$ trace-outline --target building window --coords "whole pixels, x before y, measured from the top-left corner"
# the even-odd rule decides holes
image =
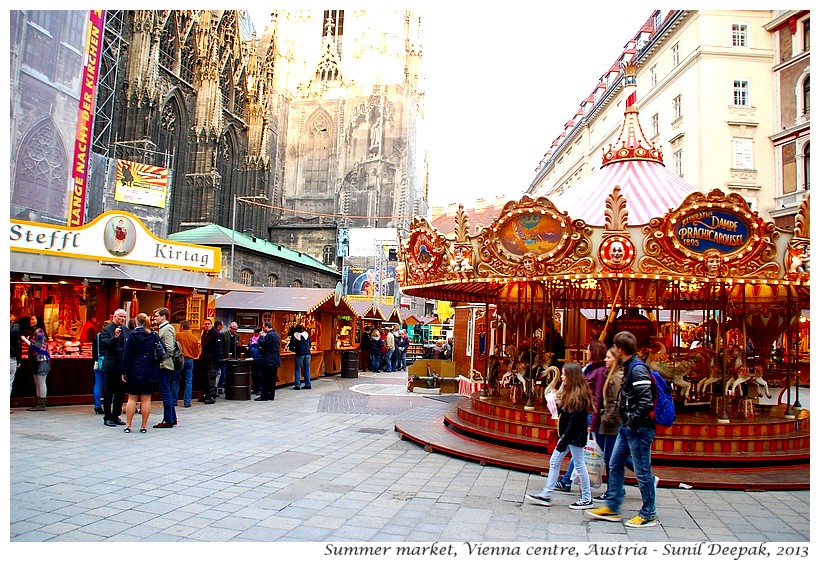
[[[279,279],[277,275],[273,274],[269,274],[267,278],[267,286],[270,287],[277,287],[279,283]]]
[[[733,138],[733,168],[738,169],[744,169],[749,170],[753,169],[753,143],[751,138]]]
[[[333,246],[327,245],[323,249],[323,263],[326,265],[332,265],[334,261],[334,255]]]
[[[659,114],[655,113],[657,114],[652,115],[651,120],[651,125],[652,135],[653,137],[658,135],[659,133]]]
[[[680,62],[680,60],[679,43],[675,43],[671,48],[672,58],[672,63],[673,67],[677,66]]]
[[[673,98],[673,115],[674,119],[680,118],[682,114],[682,95],[678,95]]]
[[[248,269],[242,269],[240,273],[240,277],[239,282],[244,285],[251,286],[253,282],[253,272]]]
[[[683,177],[683,171],[682,164],[683,166],[682,157],[682,149],[674,152],[673,157],[673,169],[675,174],[680,177]]]
[[[810,143],[805,144],[803,164],[804,170],[804,188],[807,192],[810,188]]]
[[[746,80],[733,80],[733,103],[737,106],[749,106],[749,82]]]
[[[810,20],[806,19],[803,24],[803,51],[809,51],[810,47]]]
[[[656,31],[660,28],[661,22],[661,13],[662,12],[658,11],[654,14],[654,30]]]
[[[303,285],[301,280],[297,279],[293,281],[292,286],[293,287],[297,288],[301,288]]]
[[[732,26],[732,47],[748,47],[748,25],[741,23],[733,23]]]
[[[657,82],[657,65],[653,65],[650,69],[650,82],[652,87],[656,86]]]
[[[803,114],[806,115],[810,114],[810,76],[807,76],[803,84]]]
[[[329,182],[329,167],[331,151],[331,123],[328,115],[324,113],[319,113],[314,118],[308,129],[304,161],[304,193],[309,194],[318,194],[323,195],[327,193]]]

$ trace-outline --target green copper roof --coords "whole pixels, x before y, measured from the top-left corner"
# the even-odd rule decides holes
[[[232,231],[219,225],[210,224],[205,226],[175,233],[167,236],[169,240],[212,246],[230,247],[232,243],[236,246],[277,259],[335,275],[341,276],[340,272],[333,268],[329,267],[307,254],[293,250],[280,244],[275,244],[261,238],[255,238],[243,233],[235,232],[232,240]]]

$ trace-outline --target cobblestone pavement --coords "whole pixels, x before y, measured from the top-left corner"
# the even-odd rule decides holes
[[[657,500],[660,525],[647,529],[627,529],[623,524],[591,520],[585,513],[565,508],[575,497],[557,493],[558,506],[544,508],[526,502],[523,494],[540,491],[544,477],[425,452],[421,446],[401,439],[392,427],[396,413],[432,404],[449,398],[405,393],[406,372],[387,374],[360,374],[358,378],[325,377],[314,380],[312,390],[278,389],[274,402],[226,401],[178,409],[179,425],[172,429],[151,429],[161,420],[162,404],[155,401],[147,435],[105,427],[90,406],[49,407],[44,413],[17,409],[10,417],[10,538],[13,553],[27,543],[66,542],[132,542],[182,542],[212,544],[203,554],[228,554],[241,543],[271,542],[276,550],[296,541],[302,559],[326,558],[330,548],[377,542],[425,545],[438,541],[449,543],[462,558],[473,558],[466,543],[521,545],[532,543],[604,543],[641,541],[660,552],[664,541],[808,542],[810,537],[810,492],[756,492],[659,489]],[[623,508],[626,516],[636,513],[641,504],[637,490],[630,488]]]

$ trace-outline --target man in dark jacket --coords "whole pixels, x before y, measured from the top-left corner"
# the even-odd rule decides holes
[[[623,496],[619,492],[623,487],[626,459],[631,455],[643,502],[641,509],[637,515],[624,524],[628,527],[651,527],[657,524],[655,505],[655,486],[651,466],[651,450],[655,435],[655,423],[652,415],[654,408],[654,399],[651,375],[648,368],[637,356],[637,340],[631,332],[623,331],[614,335],[613,344],[623,365],[624,373],[619,399],[621,423],[607,471],[608,477],[606,506],[588,511],[591,516],[598,519],[617,522],[621,520],[620,508]]]
[[[263,365],[262,388],[261,395],[254,401],[273,401],[275,397],[275,389],[279,368],[281,365],[281,357],[280,352],[281,340],[279,335],[269,322],[265,322],[262,327],[264,334],[258,341]]]
[[[301,384],[301,378],[304,377],[304,389],[311,389],[310,367],[311,355],[311,343],[309,334],[305,329],[303,325],[299,324],[295,328],[288,345],[289,350],[295,354],[294,365],[294,390],[299,390],[303,388]]]
[[[112,427],[126,424],[120,418],[125,392],[125,387],[123,379],[123,365],[122,358],[126,340],[130,335],[130,331],[126,325],[127,317],[126,310],[118,309],[112,314],[112,322],[104,327],[100,335],[99,345],[100,349],[99,353],[105,357],[103,364],[104,380],[104,418],[103,422],[105,426]]]
[[[200,357],[204,368],[208,374],[209,387],[208,394],[199,400],[206,404],[214,404],[217,396],[217,380],[220,374],[220,364],[222,353],[222,338],[220,333],[212,324],[211,320],[207,319],[203,323],[203,334],[201,340],[201,353]]]

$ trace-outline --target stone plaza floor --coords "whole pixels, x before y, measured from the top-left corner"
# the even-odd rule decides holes
[[[38,413],[19,408],[9,417],[10,454],[9,535],[13,553],[42,552],[30,543],[94,543],[95,548],[109,542],[183,542],[203,553],[224,556],[251,543],[271,543],[265,553],[279,553],[281,548],[297,548],[301,559],[326,559],[339,546],[387,544],[426,546],[451,543],[461,559],[476,557],[469,544],[542,545],[557,543],[642,543],[661,554],[665,542],[784,542],[810,545],[810,491],[755,492],[717,491],[663,487],[657,493],[658,526],[633,530],[620,523],[598,521],[566,507],[577,495],[555,493],[556,506],[545,508],[527,502],[523,495],[540,491],[545,477],[425,452],[418,444],[401,440],[392,427],[396,414],[448,398],[406,393],[406,372],[374,374],[360,373],[358,378],[323,377],[313,381],[313,390],[277,389],[275,402],[217,400],[213,406],[195,402],[192,408],[178,408],[179,425],[172,429],[151,429],[162,417],[162,402],[154,402],[148,432],[125,434],[120,427],[106,428],[90,406],[57,406]],[[641,503],[637,488],[629,488],[622,512],[626,519],[637,513]],[[589,545],[577,544],[583,554]]]

